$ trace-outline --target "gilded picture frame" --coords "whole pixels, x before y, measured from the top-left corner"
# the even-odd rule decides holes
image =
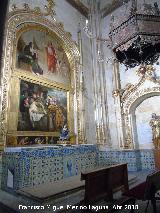
[[[6,146],[28,146],[33,145],[46,144],[50,137],[50,141],[54,141],[53,144],[55,144],[59,137],[62,126],[66,124],[68,127],[72,141],[71,143],[75,143],[74,123],[73,112],[74,111],[72,103],[73,99],[73,96],[71,84],[76,79],[73,79],[73,73],[69,67],[70,77],[70,81],[65,82],[55,81],[54,78],[50,79],[50,77],[46,78],[40,74],[37,75],[34,73],[17,66],[17,48],[19,40],[22,37],[23,33],[32,32],[32,31],[37,32],[43,33],[51,38],[55,39],[64,52],[65,56],[68,60],[68,65],[71,65],[67,56],[66,48],[64,43],[55,33],[43,26],[33,23],[31,24],[29,23],[24,25],[21,29],[16,32],[16,44],[14,47],[13,53],[12,70],[11,77],[9,85],[9,95],[8,110],[7,129]],[[22,95],[21,86],[21,82],[25,82],[29,85],[37,85],[37,87],[46,88],[51,91],[55,90],[60,91],[66,93],[67,103],[66,107],[67,117],[67,121],[58,129],[53,130],[49,131],[47,129],[42,131],[38,129],[32,130],[34,129],[27,129],[29,130],[18,128],[20,108],[20,96]],[[37,141],[37,143],[32,143],[29,141]],[[14,98],[12,97],[14,93]]]

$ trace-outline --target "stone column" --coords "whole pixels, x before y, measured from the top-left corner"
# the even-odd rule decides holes
[[[83,64],[83,59],[82,42],[82,34],[80,26],[79,25],[79,29],[77,35],[78,33],[78,42],[80,55],[79,68],[79,103],[78,101],[79,105],[79,114],[80,112],[79,127],[78,133],[79,137],[78,137],[79,139],[79,143],[86,143],[86,130],[85,119],[85,115],[84,98],[84,84],[83,67],[84,67]]]
[[[114,86],[113,95],[115,99],[115,107],[116,121],[117,129],[118,143],[120,148],[124,148],[125,132],[124,129],[124,115],[122,111],[121,94],[121,88],[120,79],[119,66],[119,62],[116,60],[114,60],[113,69],[113,78]]]
[[[99,62],[98,59],[98,51],[99,51],[103,52],[102,43],[98,42],[97,38],[102,37],[101,32],[101,21],[100,6],[100,2],[98,2],[98,3],[93,0],[91,2],[91,15],[90,19],[91,25],[91,31],[94,37],[90,39],[90,41],[92,52],[92,73],[94,88],[94,97],[95,103],[94,101],[95,111],[96,132],[96,136],[97,144],[102,145],[108,146],[109,147],[111,146],[110,141],[110,134],[108,126],[109,126],[108,121],[108,107],[107,94],[106,77],[104,65],[104,64]]]

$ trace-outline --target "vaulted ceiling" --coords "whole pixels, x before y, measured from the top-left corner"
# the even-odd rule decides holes
[[[104,17],[111,13],[116,9],[121,6],[122,6],[123,2],[127,2],[130,0],[100,0],[100,4],[101,12],[103,16]]]
[[[112,12],[123,4],[124,0],[95,0],[95,2],[99,2],[101,11],[103,16],[104,17],[111,13]],[[65,0],[68,2],[74,7],[83,15],[87,17],[89,12],[89,7],[88,0]],[[125,0],[125,2],[127,2],[130,0]]]

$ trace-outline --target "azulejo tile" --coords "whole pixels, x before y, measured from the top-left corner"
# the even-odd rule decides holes
[[[146,169],[154,169],[155,165],[154,164],[154,159],[153,150],[139,150],[123,151],[119,150],[121,151],[114,150],[116,151],[101,151],[98,153],[98,157],[99,165],[110,165],[116,163],[128,163],[128,170],[131,171],[136,171]]]
[[[13,171],[14,177],[14,189],[18,189],[22,187],[29,186],[37,185],[49,181],[55,181],[71,176],[79,174],[84,167],[95,167],[97,160],[97,147],[94,145],[78,145],[80,146],[64,147],[55,148],[53,147],[48,147],[40,149],[24,149],[20,152],[7,152],[3,153],[3,169],[3,173],[2,188],[7,190],[7,182],[6,184],[7,176],[7,170],[10,169]]]
[[[14,175],[14,189],[18,189],[22,187],[36,185],[49,181],[55,181],[75,175],[77,175],[88,168],[94,168],[96,165],[103,166],[111,165],[119,163],[128,163],[128,171],[135,171],[145,169],[154,169],[154,159],[153,150],[142,150],[124,151],[120,150],[104,151],[98,151],[96,145],[76,145],[78,146],[66,147],[60,147],[58,148],[48,147],[41,149],[24,149],[20,152],[9,152],[3,153],[2,162],[2,178],[1,183],[3,189],[7,189],[7,181],[8,168]]]

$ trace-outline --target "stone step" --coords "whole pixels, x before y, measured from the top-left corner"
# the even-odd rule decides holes
[[[9,213],[11,209],[16,212],[24,212],[24,210],[18,208],[19,205],[25,205],[23,206],[32,205],[40,205],[44,206],[48,205],[53,206],[62,206],[65,208],[68,204],[73,205],[74,205],[80,202],[84,197],[84,182],[80,181],[80,176],[76,176],[78,177],[72,177],[55,184],[52,184],[52,188],[51,189],[51,185],[38,186],[33,187],[29,190],[30,189],[24,189],[24,188],[18,191],[18,194],[8,194],[10,193],[4,191],[0,191],[0,203],[1,203],[7,208],[8,208]],[[136,175],[129,175],[128,177],[129,181],[129,185],[135,183],[137,179]],[[50,212],[50,209],[47,209],[43,212]],[[119,188],[115,191],[118,192]],[[27,212],[26,209],[25,212]],[[56,186],[55,188],[53,187]]]

